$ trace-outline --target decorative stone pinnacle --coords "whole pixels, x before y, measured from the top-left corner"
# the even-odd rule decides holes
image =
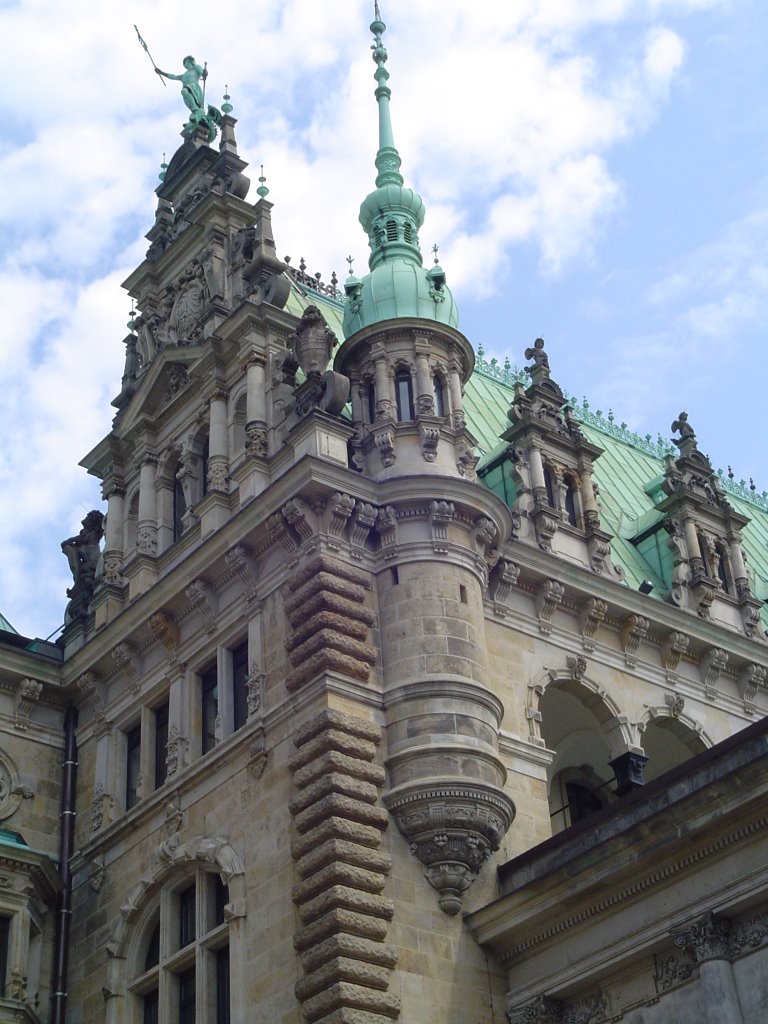
[[[269,194],[269,190],[265,183],[266,183],[266,179],[264,175],[264,168],[263,163],[260,167],[259,187],[256,189],[257,193],[260,197],[265,198]]]
[[[438,263],[438,258],[439,246],[435,243],[434,243],[431,250],[433,254],[434,258],[434,264],[437,265]]]
[[[351,254],[346,257],[346,262],[348,263],[349,271],[349,275],[352,276],[353,272],[353,268],[354,258]]]

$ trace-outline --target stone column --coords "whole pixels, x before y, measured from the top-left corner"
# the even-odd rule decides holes
[[[246,399],[246,450],[251,457],[266,458],[268,453],[267,414],[265,383],[265,373],[266,355],[254,352],[250,357],[246,371],[247,390]]]
[[[104,583],[117,586],[123,582],[122,573],[124,557],[123,543],[124,527],[124,508],[125,488],[121,485],[113,484],[107,495],[108,509],[106,523],[105,550],[103,556],[103,571],[102,576]]]
[[[209,491],[228,492],[227,425],[227,397],[225,392],[217,391],[210,400],[209,419],[209,452],[207,485]]]
[[[543,497],[546,491],[543,463],[541,453],[538,448],[532,445],[528,450],[528,460],[530,468],[531,480],[531,485],[536,497]]]
[[[738,595],[744,590],[748,580],[747,572],[741,547],[740,539],[737,535],[729,538],[729,546],[732,572],[736,591]]]
[[[352,411],[352,422],[356,425],[363,423],[363,403],[361,395],[362,384],[358,376],[355,375],[350,378],[351,382],[351,394],[350,392]]]
[[[454,363],[449,367],[448,374],[448,389],[450,398],[451,412],[451,423],[454,428],[462,428],[465,424],[465,419],[463,409],[463,402],[460,376],[458,366]]]
[[[703,568],[703,559],[695,524],[693,520],[689,517],[684,520],[684,533],[689,561],[696,558],[697,562],[695,566]]]
[[[685,928],[672,933],[677,946],[691,949],[699,966],[699,972],[703,995],[702,1004],[704,1011],[701,1024],[745,1024],[741,1008],[730,958],[730,921],[709,912]]]
[[[376,406],[377,419],[388,419],[392,415],[393,403],[387,362],[383,347],[378,345],[373,353],[374,357]]]
[[[140,555],[155,556],[157,552],[157,517],[156,494],[156,475],[157,457],[152,454],[146,454],[141,464],[140,476],[139,502],[136,546]]]
[[[416,349],[415,361],[416,365],[416,407],[419,415],[434,415],[435,411],[432,382],[427,355],[429,348],[428,343],[424,341],[416,341],[415,345]]]
[[[580,492],[583,505],[584,519],[587,527],[595,528],[599,526],[599,512],[597,504],[591,472],[591,467],[583,466],[580,469]]]

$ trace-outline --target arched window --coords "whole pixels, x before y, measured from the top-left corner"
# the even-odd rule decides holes
[[[406,221],[404,225],[404,237],[405,241],[409,243],[412,242],[412,238],[413,234],[412,231],[412,227],[410,223]]]
[[[398,235],[396,222],[391,219],[386,222],[386,234],[388,243],[397,241]]]
[[[595,790],[580,782],[572,781],[565,784],[568,806],[571,824],[575,824],[604,807],[604,802]]]
[[[139,952],[137,966],[140,973],[128,985],[133,996],[131,1024],[158,1024],[162,1021],[183,1024],[206,1024],[213,1019],[219,1024],[229,1024],[231,1019],[230,988],[229,928],[225,918],[225,907],[229,899],[228,888],[217,873],[199,864],[192,872],[188,872],[173,885],[162,890],[154,912],[148,918]]]
[[[410,421],[414,419],[413,395],[412,382],[410,371],[406,368],[397,370],[395,377],[395,383],[397,414],[398,420],[403,421]]]

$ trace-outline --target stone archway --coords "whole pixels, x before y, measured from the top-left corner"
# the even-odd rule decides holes
[[[711,747],[714,742],[705,734],[701,723],[685,712],[682,698],[673,698],[665,705],[648,707],[643,719],[638,723],[641,744],[646,755],[649,759],[645,769],[645,778],[647,782]]]

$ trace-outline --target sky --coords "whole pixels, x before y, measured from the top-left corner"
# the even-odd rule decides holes
[[[421,240],[427,258],[434,242],[460,309],[462,330],[487,356],[518,365],[534,337],[544,336],[554,377],[564,389],[643,434],[670,436],[670,424],[684,408],[713,464],[768,490],[768,456],[763,440],[768,309],[768,64],[765,60],[768,14],[766,0],[507,0],[496,2],[380,0],[389,60],[393,126],[406,183],[421,193],[428,209]],[[0,610],[22,635],[46,637],[60,627],[71,578],[59,542],[76,533],[87,510],[102,507],[98,485],[76,463],[109,431],[122,371],[129,302],[120,284],[143,258],[155,211],[159,164],[177,148],[185,112],[176,82],[163,86],[135,35],[135,22],[160,68],[177,74],[187,52],[208,66],[207,100],[218,104],[229,86],[240,153],[251,164],[252,202],[261,163],[266,171],[278,253],[343,279],[349,253],[359,274],[365,270],[368,243],[356,218],[360,202],[373,185],[376,126],[369,0],[223,0],[214,8],[197,0],[119,3],[108,0],[0,0],[0,38],[5,40],[0,151],[0,300],[4,313],[0,347],[0,531]]]

